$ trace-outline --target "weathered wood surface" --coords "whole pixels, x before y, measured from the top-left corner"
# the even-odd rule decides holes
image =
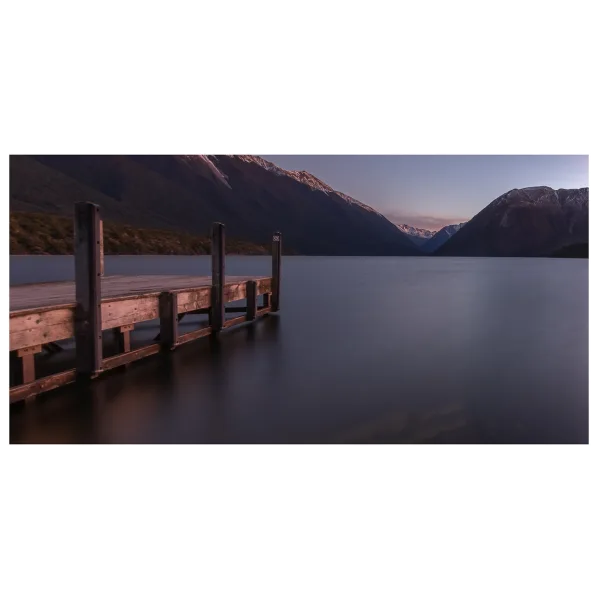
[[[209,335],[212,333],[212,328],[209,326],[204,326],[184,334],[179,335],[177,342],[178,346],[186,343],[190,341],[196,340]]]
[[[75,206],[74,239],[75,285],[75,299],[76,303],[75,314],[76,369],[78,374],[87,377],[93,377],[102,369],[102,343],[101,288],[102,271],[101,258],[101,226],[99,206],[86,202],[78,202]]]
[[[256,319],[257,311],[257,305],[258,287],[256,281],[251,280],[246,283],[246,298],[247,306],[246,317],[248,321]]]
[[[212,276],[211,309],[210,321],[212,329],[216,332],[222,329],[225,319],[224,305],[226,301],[224,297],[225,271],[225,240],[224,225],[221,223],[213,223],[211,233]]]
[[[143,358],[156,354],[161,350],[161,344],[151,344],[142,347],[135,350],[103,359],[103,369],[108,370],[122,366]]]
[[[179,315],[194,311],[206,311],[210,306],[212,277],[174,276],[112,276],[102,278],[102,301],[101,306],[102,330],[113,329],[159,318],[159,296],[163,291],[177,292],[177,311]],[[73,282],[58,282],[14,286],[10,287],[10,349],[14,350],[74,337],[75,290]],[[258,294],[269,295],[271,288],[271,277],[232,276],[225,279],[224,294],[225,303],[246,298],[246,281],[257,280]]]
[[[174,291],[191,293],[195,291],[209,299],[211,283],[211,276],[159,275],[117,276],[102,277],[102,300],[158,294],[164,291]],[[65,307],[63,308],[75,307],[75,286],[74,281],[53,282],[19,285],[10,287],[10,312],[27,311],[35,312],[36,309]],[[270,288],[270,277],[244,276],[226,276],[225,281],[225,286],[235,283],[243,283],[250,279],[255,279]],[[184,302],[185,293],[179,299],[180,304]],[[206,288],[206,290],[196,290],[198,288]]]
[[[170,292],[162,292],[159,298],[160,326],[160,342],[162,347],[166,349],[173,349],[177,343],[178,333],[178,313],[177,306],[178,302],[177,298],[177,294]]]
[[[278,312],[280,307],[280,295],[281,273],[282,249],[282,236],[281,232],[275,232],[272,238],[272,290],[271,307],[273,312]]]
[[[38,379],[29,383],[25,383],[11,388],[9,397],[11,403],[17,402],[29,398],[36,396],[38,394],[52,390],[75,381],[76,377],[76,372],[74,368],[69,370]]]

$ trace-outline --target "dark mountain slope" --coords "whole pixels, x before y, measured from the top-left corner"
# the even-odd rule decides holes
[[[106,219],[139,227],[181,230],[198,235],[206,235],[213,221],[225,222],[229,236],[263,244],[275,230],[282,230],[286,246],[302,254],[391,255],[419,255],[419,250],[396,226],[371,208],[335,190],[308,173],[284,170],[258,157],[246,156],[13,156],[10,160],[11,210],[44,212],[71,215],[75,201],[88,200],[99,204]]]
[[[422,251],[429,254],[433,253],[450,239],[457,231],[463,227],[466,223],[462,223],[458,224],[453,224],[445,226],[437,232],[420,247]]]
[[[533,188],[515,189],[504,194],[492,202],[472,219],[443,245],[436,251],[437,255],[460,256],[548,256],[560,248],[568,245],[588,242],[589,232],[589,188],[553,190],[547,186]]]

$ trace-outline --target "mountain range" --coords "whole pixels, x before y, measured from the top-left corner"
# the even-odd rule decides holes
[[[408,236],[411,241],[418,246],[422,246],[425,242],[435,235],[436,231],[421,228],[417,228],[404,223],[402,224],[397,224],[398,229]]]
[[[437,232],[421,246],[421,250],[428,254],[432,254],[449,240],[457,231],[463,227],[466,223],[461,223],[457,224],[451,224],[444,227]]]
[[[551,256],[560,249],[575,244],[587,244],[589,236],[589,188],[555,190],[546,186],[541,186],[512,190],[498,197],[476,215],[436,251],[436,255],[449,256]]]
[[[171,229],[197,235],[206,235],[214,221],[225,222],[227,234],[257,244],[268,242],[273,232],[279,230],[284,234],[284,247],[300,254],[325,255],[419,255],[419,251],[407,236],[376,210],[333,188],[306,171],[288,171],[257,156],[155,156],[88,156],[10,156],[10,206],[12,211],[44,212],[72,216],[75,201],[90,201],[100,205],[104,219],[140,228]]]
[[[72,217],[74,202],[89,201],[100,205],[105,220],[135,228],[160,230],[163,238],[171,243],[170,231],[197,236],[206,236],[213,221],[226,223],[227,235],[250,244],[266,244],[275,230],[283,231],[285,249],[297,254],[318,255],[383,255],[410,256],[428,254],[445,256],[551,256],[558,252],[574,253],[560,249],[588,243],[589,215],[589,188],[557,190],[544,186],[512,190],[500,196],[467,222],[447,226],[436,232],[404,224],[396,225],[370,206],[336,190],[310,173],[283,169],[259,156],[244,155],[228,156],[183,155],[175,156],[138,155],[122,156],[98,155],[10,156],[10,208],[23,224],[23,213],[45,213]]]

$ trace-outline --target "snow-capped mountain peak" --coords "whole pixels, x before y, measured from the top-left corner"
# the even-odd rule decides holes
[[[408,235],[420,238],[428,239],[432,237],[437,232],[434,230],[429,230],[427,229],[414,227],[407,224],[396,224],[399,230]]]
[[[371,207],[355,199],[348,195],[336,190],[307,171],[287,170],[280,167],[256,155],[229,155],[246,163],[253,163],[268,171],[280,176],[289,177],[309,187],[310,189],[322,192],[328,195],[332,194],[336,195],[348,203],[359,206],[363,209],[373,213],[381,214]]]

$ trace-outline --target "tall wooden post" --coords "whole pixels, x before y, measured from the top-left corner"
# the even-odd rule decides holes
[[[224,225],[221,223],[213,223],[211,234],[212,272],[211,309],[210,319],[211,327],[213,332],[220,331],[223,327],[225,319],[224,300],[225,264],[225,238]]]
[[[103,222],[104,221],[100,220],[100,231],[99,235],[100,243],[100,272],[101,276],[104,276],[104,250],[103,227]]]
[[[251,321],[256,319],[257,311],[257,306],[258,286],[257,281],[251,280],[246,282],[246,319]]]
[[[85,202],[80,202],[75,205],[75,219],[74,226],[75,242],[74,246],[75,262],[75,290],[76,302],[75,321],[76,367],[77,375],[86,378],[94,378],[102,369],[101,289],[100,212],[98,205]]]
[[[161,344],[164,349],[174,349],[177,343],[178,335],[177,292],[162,292],[159,297],[160,334],[160,340]]]
[[[281,271],[282,243],[282,236],[280,232],[274,232],[272,239],[272,287],[271,308],[271,312],[275,312],[279,311],[280,305],[280,293]]]

